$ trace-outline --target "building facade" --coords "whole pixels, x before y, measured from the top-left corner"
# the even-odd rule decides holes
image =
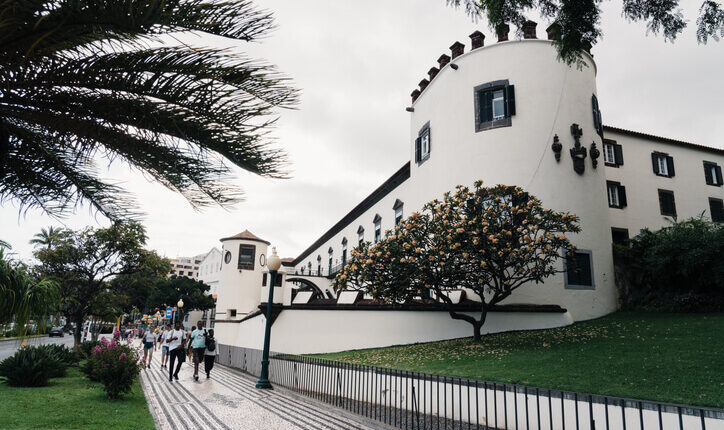
[[[603,125],[596,87],[596,64],[588,53],[583,56],[584,67],[570,66],[560,61],[551,40],[537,40],[533,23],[522,40],[507,41],[507,34],[500,34],[498,42],[484,47],[484,36],[477,31],[471,35],[472,48],[468,53],[459,41],[451,46],[451,55],[442,55],[411,95],[409,148],[410,160],[290,263],[281,292],[284,310],[273,324],[287,342],[277,344],[277,351],[314,352],[387,345],[405,339],[407,343],[470,335],[468,328],[422,312],[402,314],[376,313],[338,306],[342,297],[328,297],[328,280],[349,260],[351,250],[364,241],[377,242],[402,219],[459,185],[471,185],[481,178],[489,187],[496,184],[517,185],[539,198],[546,208],[578,214],[582,232],[568,236],[577,247],[575,272],[565,270],[566,259],[561,259],[561,271],[541,284],[521,287],[502,303],[513,309],[516,305],[537,306],[541,309],[560,309],[564,316],[499,316],[494,331],[555,326],[602,316],[616,310],[617,298],[611,248],[612,241],[624,241],[643,228],[659,229],[671,220],[702,215],[717,221],[724,220],[722,176],[723,150]],[[248,319],[260,304],[263,270],[244,281],[223,263],[217,314],[235,309],[235,319]],[[293,327],[319,320],[326,327],[354,320],[364,331],[345,325],[344,337],[315,346],[307,346],[314,339],[331,339],[329,333],[299,335]],[[236,261],[242,245],[263,242],[254,252],[265,252],[268,242],[241,235],[221,240],[232,261]],[[317,306],[287,291],[313,285]],[[229,337],[235,344],[256,336],[251,329]],[[238,322],[237,334],[261,322]],[[400,336],[389,334],[389,323],[401,328]],[[468,290],[463,299],[471,303],[480,299]],[[235,275],[227,280],[222,273]]]

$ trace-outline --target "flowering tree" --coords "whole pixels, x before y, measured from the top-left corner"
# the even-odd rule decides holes
[[[549,276],[560,271],[556,263],[562,256],[562,250],[575,249],[564,233],[580,231],[577,216],[544,208],[539,200],[516,186],[499,185],[488,188],[482,186],[482,181],[477,181],[473,188],[458,186],[454,192],[445,194],[442,200],[434,200],[426,204],[420,213],[414,213],[386,235],[384,239],[372,245],[364,244],[353,251],[351,260],[335,278],[335,286],[339,289],[363,289],[376,300],[385,303],[403,303],[418,297],[433,297],[446,304],[452,318],[466,321],[473,325],[475,339],[479,340],[488,311],[521,286],[540,283]],[[463,288],[469,289],[481,298],[479,318],[455,311],[448,292]]]

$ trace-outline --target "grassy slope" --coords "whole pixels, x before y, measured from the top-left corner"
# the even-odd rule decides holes
[[[724,408],[724,314],[669,314],[618,313],[599,319],[575,324],[565,328],[486,335],[480,344],[466,339],[374,349],[351,351],[323,355],[330,359],[492,381],[521,384],[591,393]]]
[[[66,377],[51,380],[50,385],[46,387],[32,388],[9,387],[4,382],[0,384],[0,429],[27,429],[32,428],[59,429],[154,429],[155,425],[149,410],[140,384],[136,381],[132,393],[120,400],[109,400],[102,388],[101,384],[89,381],[76,368],[70,368]]]

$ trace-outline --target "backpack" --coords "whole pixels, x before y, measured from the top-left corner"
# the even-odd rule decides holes
[[[214,338],[207,338],[206,341],[206,349],[211,352],[212,352],[215,350],[216,342]]]

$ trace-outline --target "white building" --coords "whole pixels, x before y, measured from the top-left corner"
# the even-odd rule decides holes
[[[507,41],[507,34],[500,34],[498,43],[483,47],[484,36],[478,32],[471,34],[472,50],[466,53],[458,41],[451,48],[451,56],[443,55],[412,94],[409,147],[410,160],[305,250],[287,267],[286,281],[279,288],[279,314],[273,325],[272,349],[282,352],[320,352],[471,336],[471,325],[450,319],[444,311],[410,312],[366,306],[356,293],[329,298],[329,276],[339,270],[359,241],[377,241],[400,220],[459,184],[469,185],[481,178],[485,184],[519,185],[539,198],[546,207],[580,215],[582,232],[568,236],[578,248],[579,269],[574,273],[562,273],[549,277],[545,283],[518,288],[486,322],[485,331],[550,327],[602,316],[617,309],[617,293],[614,279],[611,242],[624,240],[645,227],[656,229],[668,224],[668,217],[686,218],[703,214],[717,221],[724,221],[722,173],[724,150],[602,125],[596,92],[596,64],[590,55],[584,54],[585,67],[579,68],[560,62],[551,41],[535,39],[535,23],[529,24],[523,40]],[[255,318],[263,293],[261,264],[242,267],[236,260],[242,250],[259,260],[267,250],[268,242],[242,234],[222,240],[228,260],[222,266],[216,321],[226,320],[221,342],[257,347],[263,331],[263,315]],[[468,292],[459,296],[461,306],[473,307],[478,298]],[[311,291],[298,294],[299,286]]]

